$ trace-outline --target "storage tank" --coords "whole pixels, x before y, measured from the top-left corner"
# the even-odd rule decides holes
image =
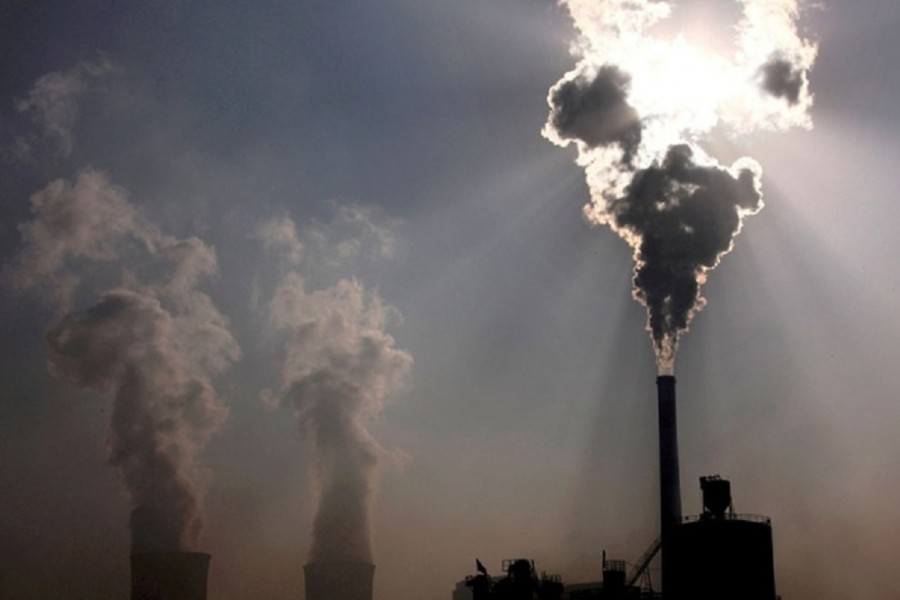
[[[664,597],[674,600],[688,599],[693,600],[776,600],[772,528],[768,518],[754,515],[735,515],[730,509],[730,487],[724,479],[715,478],[700,478],[704,496],[704,513],[670,529],[666,539]]]

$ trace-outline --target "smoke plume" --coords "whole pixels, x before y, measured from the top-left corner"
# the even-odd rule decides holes
[[[35,149],[39,146],[53,154],[65,156],[71,153],[74,145],[73,131],[79,116],[80,105],[92,82],[115,70],[113,64],[102,56],[99,60],[81,62],[65,71],[58,71],[45,74],[36,81],[26,97],[17,101],[15,107],[17,112],[28,117],[36,131],[18,136],[15,142],[14,155],[21,160],[35,159]]]
[[[391,312],[374,293],[368,293],[357,280],[343,278],[333,285],[312,291],[307,290],[307,283],[297,270],[286,273],[276,288],[269,306],[269,319],[274,327],[286,335],[280,400],[291,403],[314,452],[314,481],[319,495],[309,562],[372,562],[370,513],[379,464],[390,454],[369,433],[367,426],[381,411],[388,396],[404,385],[412,364],[412,356],[395,347],[395,339],[385,331]],[[295,249],[301,247],[294,228],[281,221],[277,227],[270,223],[260,228],[260,234],[278,234],[264,244],[272,247],[280,246],[287,257],[296,256]],[[335,244],[335,251],[340,253],[345,244]]]
[[[74,184],[62,179],[51,182],[31,196],[30,202],[34,220],[18,225],[23,245],[9,274],[14,287],[20,290],[37,288],[65,310],[80,279],[72,263],[84,261],[113,263],[118,260],[130,241],[152,251],[160,237],[159,233],[139,216],[134,206],[128,201],[124,190],[112,184],[104,174],[91,168],[80,172]]]
[[[562,138],[569,140],[579,140],[591,148],[607,145],[617,144],[622,149],[624,162],[629,165],[640,143],[641,129],[637,112],[626,101],[629,76],[614,66],[605,64],[595,73],[587,72],[562,82],[552,90],[550,102],[555,109],[551,117],[552,129]]]
[[[197,238],[179,239],[166,236],[142,218],[121,189],[111,184],[104,174],[89,169],[81,173],[74,184],[56,180],[31,197],[34,220],[19,226],[24,242],[12,278],[23,289],[38,288],[68,302],[72,291],[80,280],[76,273],[83,262],[102,261],[137,269],[149,264],[163,274],[158,280],[144,282],[129,272],[118,287],[102,293],[96,303],[84,310],[72,313],[64,303],[61,310],[68,312],[46,335],[50,367],[82,389],[113,398],[113,407],[107,444],[109,463],[115,467],[131,499],[132,550],[136,551],[173,551],[194,549],[203,523],[202,490],[209,476],[196,460],[206,443],[228,416],[210,381],[239,357],[239,349],[228,328],[227,319],[219,313],[208,296],[197,288],[201,280],[216,273],[215,251]],[[66,292],[60,296],[60,282],[66,282]]]
[[[568,9],[580,34],[574,49],[581,61],[549,90],[550,114],[542,134],[558,146],[576,145],[578,164],[584,168],[591,197],[583,212],[590,223],[609,226],[632,247],[634,259],[633,296],[648,308],[648,323],[660,373],[672,374],[678,343],[696,313],[706,304],[700,290],[710,272],[732,248],[745,218],[762,209],[761,166],[746,156],[729,166],[720,164],[704,142],[713,128],[735,136],[758,130],[780,131],[793,127],[811,128],[809,78],[817,48],[798,33],[799,6],[797,0],[737,0],[744,12],[736,28],[735,53],[730,57],[720,56],[692,43],[683,36],[662,38],[653,27],[677,10],[675,3],[653,0],[560,0]]]

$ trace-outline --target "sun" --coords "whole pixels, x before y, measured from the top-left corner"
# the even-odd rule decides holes
[[[756,131],[782,131],[793,127],[810,128],[809,112],[812,102],[807,76],[816,55],[816,45],[799,35],[795,21],[799,8],[794,0],[739,0],[743,15],[733,29],[733,44],[725,45],[695,28],[680,33],[659,31],[655,26],[668,20],[672,4],[617,0],[618,8],[583,14],[576,10],[576,23],[584,35],[580,48],[584,64],[596,73],[605,65],[614,65],[628,76],[627,102],[640,117],[642,130],[641,148],[637,153],[637,166],[643,167],[660,158],[672,143],[685,143],[697,146],[720,124],[729,136],[738,137]],[[600,23],[590,21],[599,18]]]
[[[618,59],[632,78],[627,100],[644,119],[646,146],[654,148],[667,147],[674,138],[689,141],[712,130],[719,122],[722,107],[729,103],[734,92],[742,87],[739,73],[728,60],[702,46],[691,43],[681,35],[671,40],[644,39],[641,44],[633,46]]]

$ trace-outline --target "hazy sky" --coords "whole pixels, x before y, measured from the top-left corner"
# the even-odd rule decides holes
[[[572,148],[560,149],[543,138],[548,89],[577,62],[568,50],[576,34],[567,11],[550,0],[387,0],[377,3],[227,2],[39,2],[8,0],[0,9],[0,252],[4,279],[0,305],[0,596],[13,600],[37,598],[109,599],[126,597],[128,587],[129,497],[106,455],[114,404],[109,394],[80,390],[59,354],[62,313],[83,313],[111,288],[130,286],[181,316],[188,343],[165,348],[190,368],[186,380],[216,390],[206,400],[231,412],[195,459],[209,474],[199,549],[212,554],[209,598],[301,597],[316,504],[310,474],[315,450],[289,404],[272,400],[294,381],[286,356],[344,356],[324,343],[325,353],[291,354],[270,302],[278,290],[302,277],[304,305],[328,313],[332,296],[359,310],[356,331],[388,332],[380,347],[402,363],[390,384],[374,379],[388,402],[367,404],[380,471],[372,523],[377,598],[444,600],[478,558],[496,572],[502,559],[524,556],[571,583],[599,578],[601,552],[634,562],[657,534],[655,364],[643,308],[630,298],[631,250],[612,231],[588,225],[580,214],[589,194]],[[898,206],[900,138],[900,7],[895,0],[825,1],[806,8],[800,23],[820,47],[812,78],[814,130],[717,140],[723,162],[750,153],[762,166],[765,209],[751,219],[704,289],[708,302],[681,343],[677,364],[683,503],[686,513],[700,512],[699,475],[718,473],[731,478],[736,511],[773,517],[777,587],[786,600],[900,597],[896,558],[900,551],[900,368],[900,247]],[[27,254],[32,206],[78,186],[98,185],[115,217],[88,203],[79,215],[94,228],[76,231],[65,219],[42,242],[43,255]],[[683,0],[673,16],[689,35],[727,49],[738,12],[719,0]],[[228,332],[198,355],[197,324]],[[338,282],[350,278],[373,304],[360,305]],[[25,264],[42,284],[15,291]],[[163,317],[152,302],[139,314]]]

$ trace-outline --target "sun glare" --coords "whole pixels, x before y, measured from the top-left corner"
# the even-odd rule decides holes
[[[644,135],[647,149],[665,148],[673,139],[682,138],[686,141],[695,141],[696,136],[708,132],[718,124],[721,107],[728,101],[728,96],[738,83],[734,71],[724,59],[688,42],[680,36],[669,42],[655,40],[631,51],[623,61],[632,77],[629,101],[645,119]]]
[[[683,37],[678,37],[671,43],[660,42],[649,44],[641,51],[632,54],[631,63],[627,68],[633,77],[630,100],[640,114],[653,118],[663,118],[674,121],[681,129],[706,130],[714,126],[717,119],[717,109],[727,94],[728,65],[722,59],[688,43]]]
[[[658,159],[672,143],[697,144],[719,124],[736,136],[757,130],[784,130],[794,127],[811,127],[808,112],[813,97],[806,93],[805,72],[813,62],[816,52],[815,45],[798,37],[793,20],[797,8],[788,0],[774,2],[742,4],[744,15],[734,30],[733,45],[729,48],[702,33],[654,36],[654,26],[667,23],[667,14],[647,14],[643,20],[630,13],[632,20],[624,24],[620,21],[608,22],[604,28],[592,29],[582,21],[577,21],[588,41],[582,47],[586,62],[596,65],[614,64],[629,75],[627,101],[642,118],[642,146],[637,153],[637,165],[643,167]],[[784,87],[797,87],[792,95]],[[761,70],[765,64],[770,70],[767,74]]]
[[[744,218],[762,209],[761,168],[755,160],[742,156],[729,165],[711,153],[710,136],[735,137],[755,131],[810,127],[808,74],[816,54],[816,45],[800,36],[797,28],[798,0],[735,0],[742,12],[729,48],[702,34],[689,40],[682,21],[679,35],[662,26],[671,15],[674,3],[652,0],[611,0],[601,3],[584,0],[568,0],[569,9],[582,36],[577,49],[582,56],[578,65],[551,88],[548,101],[552,110],[543,134],[562,147],[574,142],[578,149],[577,163],[584,168],[591,197],[583,212],[590,222],[611,226],[634,250],[633,296],[645,305],[660,373],[671,374],[678,342],[696,313],[706,304],[701,292],[706,276],[732,248]]]

